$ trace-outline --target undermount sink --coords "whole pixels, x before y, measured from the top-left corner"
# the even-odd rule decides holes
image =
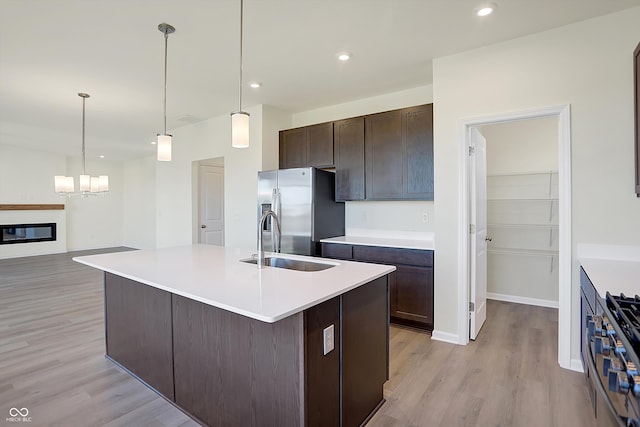
[[[331,264],[314,262],[292,259],[273,257],[265,257],[265,266],[271,267],[310,272],[320,271],[335,267],[335,265]],[[241,262],[257,264],[257,258],[243,259]]]

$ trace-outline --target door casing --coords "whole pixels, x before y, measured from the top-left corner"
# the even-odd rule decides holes
[[[527,119],[555,116],[558,120],[559,227],[559,301],[558,324],[558,363],[563,368],[578,371],[583,371],[579,359],[575,362],[571,360],[571,283],[572,250],[571,245],[571,144],[570,121],[570,105],[562,105],[462,120],[460,159],[460,183],[461,187],[458,213],[459,221],[459,246],[458,303],[458,336],[459,344],[467,345],[469,341],[469,311],[470,277],[469,231],[470,221],[469,207],[470,201],[469,171],[470,165],[468,152],[471,141],[471,128],[481,126]]]

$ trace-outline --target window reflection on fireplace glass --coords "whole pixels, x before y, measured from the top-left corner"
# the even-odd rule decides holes
[[[56,223],[47,223],[43,224],[22,224],[0,225],[1,233],[0,244],[23,243],[33,242],[52,241],[56,240]]]

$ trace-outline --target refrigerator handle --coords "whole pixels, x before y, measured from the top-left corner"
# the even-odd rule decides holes
[[[278,219],[281,228],[282,224],[280,214],[281,210],[280,199],[280,193],[279,188],[274,188],[272,195],[272,208]],[[273,251],[279,253],[281,249],[281,245],[280,238],[276,230],[277,227],[271,226],[271,235],[272,239]]]

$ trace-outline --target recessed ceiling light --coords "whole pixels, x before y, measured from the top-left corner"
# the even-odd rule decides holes
[[[102,158],[106,157],[103,155],[98,156],[101,158]]]
[[[249,84],[250,87],[256,89],[261,87],[262,85],[261,83],[257,82],[253,82]]]
[[[157,141],[153,140],[152,142],[151,140],[151,145],[156,145],[157,143]]]
[[[477,16],[481,16],[481,17],[489,15],[494,11],[496,6],[492,4],[491,5],[487,5],[482,7],[477,10]]]
[[[348,61],[351,57],[352,56],[348,53],[339,53],[337,56],[338,60],[343,61]]]

